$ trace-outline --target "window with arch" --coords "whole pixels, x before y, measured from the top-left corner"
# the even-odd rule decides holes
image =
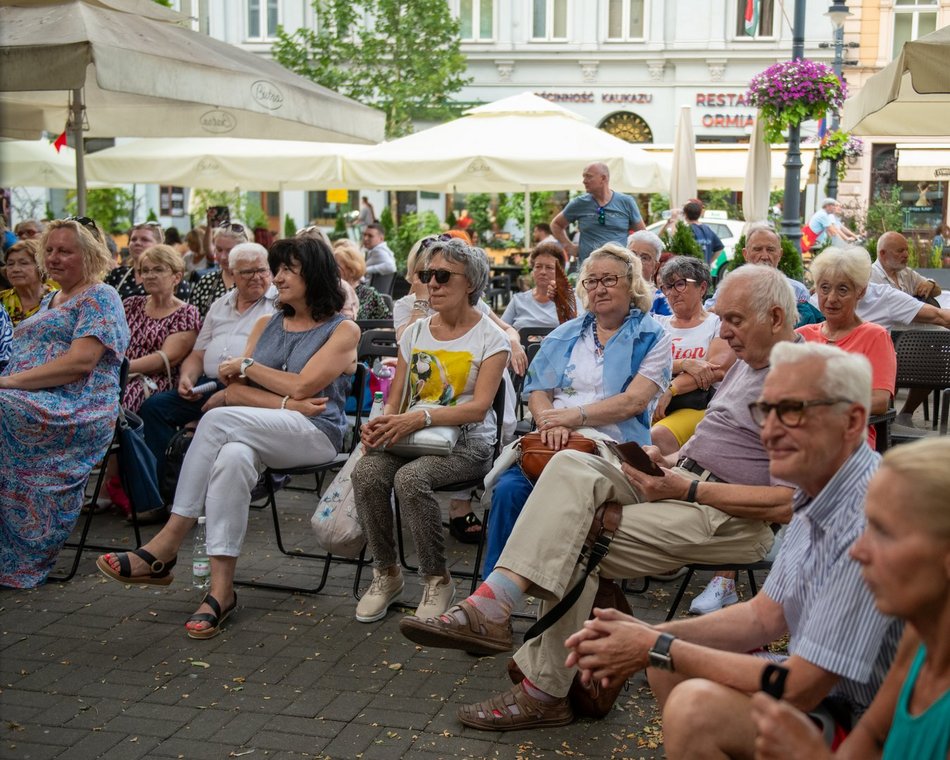
[[[653,143],[652,130],[644,119],[635,113],[623,111],[611,114],[602,121],[599,128],[619,138],[631,143]]]

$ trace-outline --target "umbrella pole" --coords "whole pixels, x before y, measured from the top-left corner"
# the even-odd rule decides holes
[[[84,110],[82,88],[72,90],[72,96],[70,120],[73,133],[75,152],[77,207],[77,216],[86,216],[86,184],[84,162],[83,117]]]
[[[524,247],[529,248],[533,247],[531,244],[532,240],[531,217],[531,201],[529,188],[525,187],[523,208],[524,214]]]

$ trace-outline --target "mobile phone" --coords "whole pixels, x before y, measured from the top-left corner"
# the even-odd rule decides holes
[[[622,461],[630,465],[636,469],[647,474],[660,477],[664,475],[663,470],[657,466],[641,446],[635,442],[618,443],[608,440],[604,442],[609,449]]]
[[[212,206],[208,208],[207,217],[208,223],[211,228],[219,227],[230,222],[230,214],[228,206]]]

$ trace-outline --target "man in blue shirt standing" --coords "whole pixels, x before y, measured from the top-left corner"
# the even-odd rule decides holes
[[[591,252],[609,241],[625,247],[629,232],[646,228],[635,200],[630,196],[611,190],[609,186],[609,169],[604,163],[596,162],[584,168],[582,179],[586,193],[572,199],[551,222],[552,233],[563,246],[568,257],[576,257],[579,267]],[[580,236],[579,244],[575,245],[568,238],[566,232],[568,225],[575,221],[579,224]]]

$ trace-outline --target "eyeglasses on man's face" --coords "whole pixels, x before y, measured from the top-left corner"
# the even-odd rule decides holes
[[[853,403],[850,399],[838,398],[819,399],[804,401],[800,400],[784,399],[775,403],[760,401],[749,403],[748,408],[751,416],[756,426],[763,427],[770,414],[774,410],[780,423],[786,427],[793,428],[799,427],[804,423],[807,409],[815,407],[828,406],[844,403],[848,404]]]
[[[251,279],[255,277],[262,277],[270,273],[270,269],[266,267],[261,267],[259,268],[253,268],[237,270],[236,274],[246,279]]]
[[[681,293],[685,291],[689,283],[696,283],[696,280],[691,278],[681,278],[669,284],[660,285],[660,290],[664,295],[669,294],[672,290]]]
[[[453,272],[445,269],[423,269],[418,274],[420,281],[425,284],[429,284],[432,279],[435,279],[436,283],[443,285],[447,284],[453,275],[465,277],[464,273]]]

